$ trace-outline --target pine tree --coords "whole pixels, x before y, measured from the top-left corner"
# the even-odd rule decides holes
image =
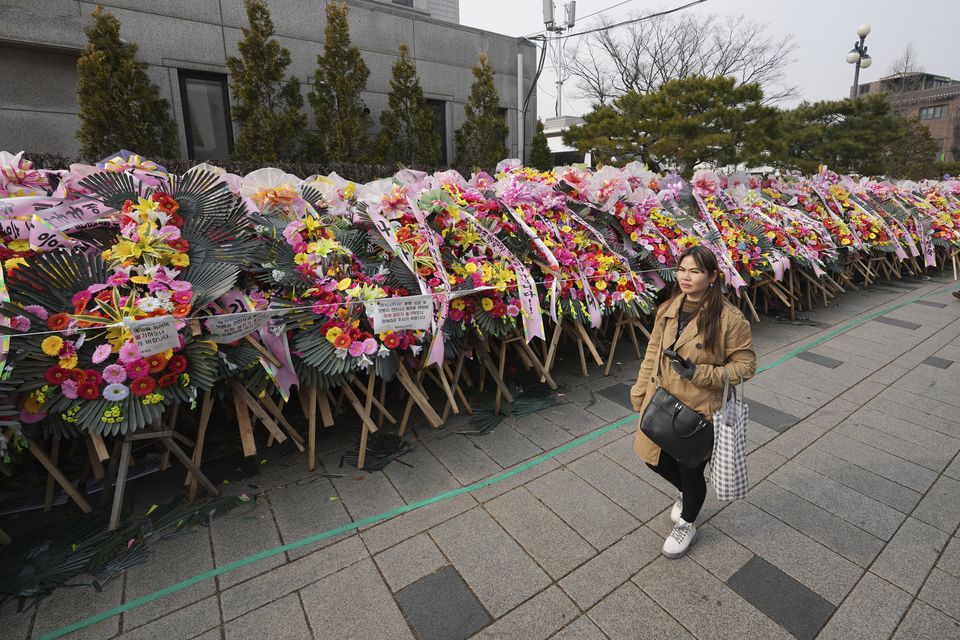
[[[494,73],[488,62],[487,54],[481,53],[479,57],[479,65],[473,68],[474,81],[465,108],[465,121],[463,126],[456,131],[457,160],[455,164],[459,167],[491,169],[506,156],[505,140],[509,130],[505,118],[501,115],[499,107],[499,97],[493,81]]]
[[[378,139],[378,148],[382,161],[387,164],[398,162],[410,167],[432,168],[440,161],[440,138],[434,122],[434,114],[427,106],[416,70],[415,62],[408,57],[409,47],[403,43],[399,48],[400,56],[392,68],[391,90],[388,99],[389,108],[380,115],[381,129]]]
[[[239,133],[233,152],[233,158],[266,162],[292,158],[297,155],[299,142],[306,133],[307,117],[301,110],[304,102],[297,77],[285,78],[284,73],[291,61],[290,52],[271,37],[275,32],[268,7],[263,0],[244,0],[249,27],[242,28],[243,38],[238,45],[240,57],[229,57],[226,64],[231,75],[232,113],[239,126]]]
[[[118,19],[98,6],[93,15],[93,25],[85,30],[88,41],[77,62],[79,116],[81,124],[76,136],[80,143],[80,157],[96,160],[121,149],[127,149],[148,157],[173,158],[179,156],[179,149],[176,124],[172,118],[168,101],[160,96],[160,89],[149,80],[146,71],[148,64],[136,61],[137,45],[122,42],[120,38],[120,23]]]
[[[368,152],[367,133],[371,123],[370,113],[361,97],[370,73],[357,47],[351,47],[346,5],[331,2],[327,5],[324,53],[317,56],[317,68],[315,72],[315,88],[308,96],[314,111],[317,129],[311,143],[311,155],[314,160],[328,162],[360,161],[366,159]]]
[[[544,125],[542,121],[538,119],[537,122],[535,135],[533,136],[531,154],[528,164],[542,171],[548,171],[554,167],[554,160],[553,153],[549,147],[547,138],[544,131]]]

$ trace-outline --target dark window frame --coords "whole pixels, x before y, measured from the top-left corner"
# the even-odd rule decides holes
[[[446,167],[450,166],[450,161],[448,153],[447,132],[447,107],[448,101],[440,98],[425,98],[425,103],[430,110],[434,118],[434,123],[437,128],[440,135],[440,156],[439,158],[441,166]]]
[[[186,139],[188,159],[195,159],[189,101],[187,97],[186,83],[187,79],[208,80],[213,80],[221,82],[222,97],[225,108],[226,128],[228,151],[228,156],[234,152],[234,140],[229,91],[229,80],[227,74],[177,68],[181,108],[184,121],[184,130]]]

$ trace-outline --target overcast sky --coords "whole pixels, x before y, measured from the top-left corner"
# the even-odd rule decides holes
[[[773,0],[709,0],[686,10],[697,14],[747,15],[767,25],[773,37],[793,36],[798,45],[786,70],[787,83],[799,87],[800,99],[813,101],[848,97],[855,69],[843,59],[857,39],[856,28],[865,21],[873,29],[865,41],[874,64],[860,74],[861,83],[875,80],[887,74],[891,64],[911,42],[925,71],[960,79],[960,3],[956,0],[813,0],[799,1]],[[542,0],[460,0],[460,16],[462,24],[509,35],[524,36],[543,30]],[[634,0],[603,13],[617,20],[685,4],[686,0],[671,0],[666,3],[647,0]],[[549,60],[539,83],[538,116],[554,116],[555,79]],[[589,102],[576,97],[575,79],[564,84],[563,115],[578,115],[590,110]],[[577,0],[577,16],[584,16],[617,4],[619,0]],[[574,32],[595,25],[596,17],[577,22]],[[564,0],[555,0],[557,20],[562,20]],[[784,104],[789,107],[799,100]]]

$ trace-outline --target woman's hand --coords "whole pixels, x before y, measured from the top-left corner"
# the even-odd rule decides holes
[[[696,364],[688,358],[677,359],[671,359],[671,364],[674,370],[682,377],[690,381],[694,376],[696,372]]]

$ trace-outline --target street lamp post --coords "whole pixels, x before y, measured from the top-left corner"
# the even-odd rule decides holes
[[[854,83],[850,93],[850,98],[856,98],[859,94],[859,75],[861,68],[866,69],[872,64],[872,60],[867,52],[867,48],[865,44],[865,39],[872,29],[868,24],[863,24],[856,30],[860,40],[855,42],[854,47],[846,56],[846,61],[851,64],[855,65]]]

